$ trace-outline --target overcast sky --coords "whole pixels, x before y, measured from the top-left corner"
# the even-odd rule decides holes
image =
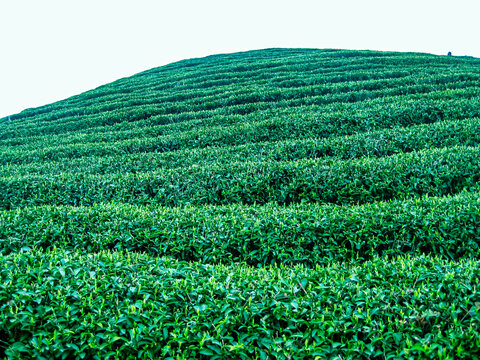
[[[275,47],[293,47],[416,51],[445,55],[449,50],[455,55],[480,56],[480,0],[332,0],[328,1],[318,0],[265,1],[261,0],[129,0],[0,0],[0,117],[16,113],[26,108],[48,104],[147,69],[179,60],[216,54]]]

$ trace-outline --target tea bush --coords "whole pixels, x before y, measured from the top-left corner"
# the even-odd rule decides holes
[[[480,263],[480,59],[390,52],[299,49],[271,49],[186,60],[142,72],[73,97],[0,119],[0,359],[189,359],[193,358],[282,359],[474,359],[480,357]]]

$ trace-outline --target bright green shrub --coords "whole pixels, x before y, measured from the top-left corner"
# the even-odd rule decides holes
[[[270,204],[263,206],[244,206],[234,205],[222,207],[215,206],[176,208],[143,207],[114,204],[97,205],[89,207],[39,207],[18,209],[0,214],[0,252],[5,254],[35,247],[46,249],[61,247],[87,253],[110,249],[145,252],[153,256],[171,256],[181,260],[198,261],[211,264],[244,262],[252,265],[281,264],[301,264],[308,266],[334,261],[365,260],[377,256],[389,256],[407,254],[430,254],[456,260],[468,257],[477,258],[480,254],[480,198],[478,193],[463,193],[454,197],[385,202],[352,207],[305,204],[295,206],[281,207]]]
[[[244,265],[218,266],[179,262],[166,258],[152,258],[145,255],[104,251],[90,256],[56,251],[43,253],[35,251],[0,257],[0,351],[10,358],[143,358],[236,358],[337,357],[437,358],[440,354],[450,358],[469,359],[479,352],[480,296],[474,289],[480,285],[479,262],[474,260],[455,263],[429,257],[402,257],[389,261],[380,257],[360,265],[332,264],[311,269],[300,266],[256,269]]]
[[[46,175],[0,178],[0,207],[4,209],[36,205],[90,205],[101,202],[117,202],[135,204],[155,204],[163,206],[174,206],[216,204],[262,204],[273,202],[283,205],[305,202],[344,204],[352,204],[394,199],[404,199],[423,195],[440,196],[456,193],[465,189],[476,189],[480,176],[480,147],[453,147],[445,149],[435,149],[381,158],[366,158],[342,161],[305,160],[292,162],[276,162],[217,164],[205,166],[191,166],[187,168],[161,169],[149,173],[92,175],[74,174]]]

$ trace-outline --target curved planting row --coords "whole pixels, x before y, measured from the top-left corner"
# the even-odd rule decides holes
[[[424,195],[441,196],[456,193],[464,189],[477,189],[480,178],[480,147],[454,147],[443,149],[434,149],[379,158],[365,158],[350,160],[303,160],[286,162],[236,163],[229,164],[217,163],[206,166],[191,166],[187,168],[161,169],[152,172],[133,174],[106,174],[102,175],[74,174],[14,176],[0,178],[0,208],[5,209],[35,205],[90,205],[101,202],[115,202],[135,204],[155,204],[163,206],[175,206],[211,204],[261,204],[272,202],[282,205],[303,202],[345,204],[352,204],[394,199],[404,199]]]
[[[299,54],[290,54],[286,51],[264,61],[257,58],[252,61],[246,60],[242,55],[233,57],[232,62],[228,61],[226,56],[220,57],[217,64],[200,60],[191,68],[176,69],[166,67],[150,70],[154,75],[144,73],[103,86],[95,90],[37,109],[30,109],[13,117],[19,120],[26,120],[30,117],[43,118],[41,117],[59,118],[78,113],[80,109],[86,110],[84,105],[96,107],[100,102],[120,99],[126,102],[132,99],[127,96],[136,93],[143,95],[145,99],[151,98],[148,91],[159,90],[166,94],[171,94],[173,90],[193,89],[197,90],[205,88],[205,82],[234,78],[229,84],[247,85],[251,78],[257,81],[263,78],[276,80],[279,76],[290,78],[293,82],[303,79],[331,83],[361,80],[357,74],[361,75],[363,69],[374,73],[376,79],[389,78],[394,78],[397,73],[403,75],[413,73],[421,74],[425,77],[431,74],[451,74],[452,65],[461,65],[461,69],[455,69],[457,74],[461,71],[468,76],[472,75],[471,69],[475,69],[475,62],[467,59],[442,59],[438,57],[429,57],[435,61],[427,64],[428,58],[424,55],[411,55],[393,54],[389,56],[379,53],[366,57],[360,56],[355,52],[351,52],[357,57],[349,59],[334,57],[321,51],[310,51],[309,55]],[[382,75],[386,69],[390,70],[391,74]],[[222,85],[218,83],[214,83],[215,88]],[[329,74],[337,74],[335,78]],[[63,106],[68,103],[68,107]]]
[[[114,204],[95,205],[90,207],[53,207],[49,206],[26,208],[0,213],[0,253],[6,254],[35,247],[44,249],[63,248],[87,253],[110,249],[145,252],[153,256],[172,256],[180,260],[199,261],[212,264],[244,262],[253,265],[282,264],[301,264],[308,266],[334,261],[363,260],[378,256],[426,253],[456,260],[480,256],[480,194],[466,192],[453,197],[434,198],[378,203],[350,207],[306,204],[287,207],[278,207],[273,204],[251,207],[235,205],[220,207],[215,206],[176,208],[142,207]]]
[[[348,136],[310,139],[299,139],[219,147],[193,148],[170,152],[153,152],[147,153],[142,151],[151,150],[144,139],[110,145],[78,146],[67,148],[49,148],[25,153],[17,152],[15,159],[7,153],[0,154],[5,171],[11,175],[20,176],[31,174],[79,173],[97,174],[118,173],[131,173],[155,171],[161,168],[170,168],[187,167],[195,165],[206,166],[217,163],[294,161],[305,159],[311,159],[331,157],[338,159],[351,159],[365,157],[380,157],[432,148],[439,148],[457,146],[474,146],[480,144],[480,120],[476,118],[463,120],[438,122],[433,124],[428,124],[373,131]]]
[[[242,121],[235,119],[234,123],[211,126],[199,123],[197,128],[178,131],[175,123],[172,129],[162,129],[163,136],[131,134],[127,132],[120,139],[114,134],[105,134],[99,137],[81,133],[73,143],[49,145],[40,141],[31,145],[0,147],[0,164],[17,163],[78,157],[88,155],[104,155],[116,153],[149,152],[166,152],[185,149],[225,146],[292,139],[300,140],[315,137],[337,137],[369,131],[431,123],[447,120],[458,120],[480,116],[480,96],[479,98],[422,102],[417,99],[403,102],[391,102],[387,104],[375,103],[361,107],[348,107],[339,111],[335,108],[318,111],[307,108],[305,112],[296,110],[292,111],[265,112],[260,118],[247,118]]]

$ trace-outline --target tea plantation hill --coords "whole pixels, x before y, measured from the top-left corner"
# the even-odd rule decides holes
[[[15,358],[104,359],[274,358],[471,359],[480,357],[480,59],[412,53],[299,49],[270,49],[181,61],[125,78],[68,99],[0,119],[0,357]]]

